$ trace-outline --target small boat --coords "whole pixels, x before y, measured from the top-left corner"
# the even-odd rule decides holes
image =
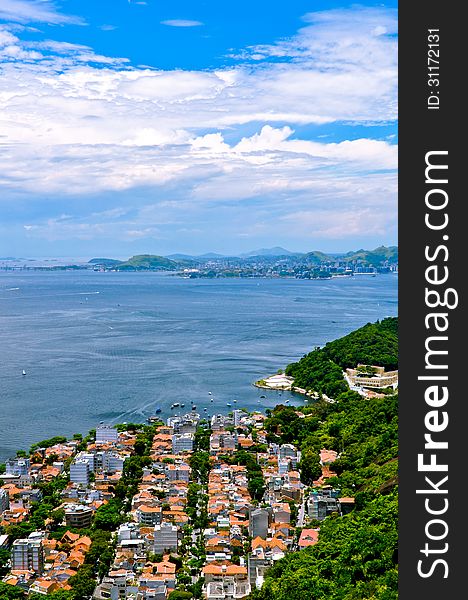
[[[183,407],[186,405],[183,403],[181,403],[180,406]]]
[[[287,399],[286,398],[285,403],[289,403],[290,401],[291,400]]]
[[[26,374],[26,372],[23,368],[22,373],[22,375],[25,376]]]
[[[196,409],[196,405],[192,405],[192,411],[195,411]]]
[[[207,408],[205,406],[203,410],[206,411],[207,411]]]
[[[157,414],[161,413],[161,409],[159,406],[157,409],[156,407],[155,413]]]
[[[237,403],[237,400],[235,399],[232,401],[235,403]]]
[[[179,406],[181,404],[177,403],[173,403],[171,406],[171,409],[173,409]]]
[[[210,391],[207,393],[210,395],[212,395],[212,392]]]
[[[209,401],[214,402],[214,400],[212,399]]]
[[[233,405],[231,403],[227,403],[226,406],[230,407]]]
[[[261,395],[260,398],[266,398],[266,396],[265,395]]]

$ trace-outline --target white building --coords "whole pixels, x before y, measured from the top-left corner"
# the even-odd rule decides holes
[[[289,470],[289,466],[290,462],[288,459],[284,459],[278,458],[278,475],[282,475],[286,474]]]
[[[123,471],[123,467],[124,465],[125,459],[116,452],[104,452],[102,461],[103,465],[103,470],[114,473]]]
[[[88,486],[89,483],[90,467],[89,461],[85,459],[76,459],[70,466],[70,481],[75,484],[84,486]]]
[[[141,525],[149,527],[161,524],[162,518],[162,509],[160,506],[156,507],[154,506],[140,505],[136,511],[136,516],[137,520]]]
[[[172,436],[173,454],[179,454],[183,452],[190,452],[193,450],[194,440],[194,435],[189,433],[183,434],[176,434]]]
[[[156,525],[154,531],[154,554],[163,554],[167,551],[177,551],[178,547],[178,527],[167,522],[164,522],[159,525]]]
[[[38,574],[42,574],[44,562],[43,543],[41,538],[37,539],[27,538],[29,539],[18,539],[13,542],[11,554],[11,571],[24,571],[33,570]]]
[[[279,449],[279,456],[281,459],[286,458],[296,458],[297,456],[297,451],[295,447],[293,445],[289,444],[282,444]]]
[[[118,441],[118,431],[113,427],[109,425],[99,425],[96,429],[96,444],[105,443],[112,443]]]
[[[96,463],[95,456],[93,453],[83,452],[79,452],[75,458],[75,460],[84,460],[88,461],[89,465],[89,469],[92,473],[93,472],[95,471],[97,466]]]
[[[11,459],[7,460],[5,464],[6,469],[5,472],[8,475],[28,475],[30,467],[30,459],[25,457],[21,458]]]
[[[242,410],[237,410],[237,409],[233,411],[234,425],[236,427],[240,425],[242,417],[246,415],[245,414]]]
[[[94,513],[91,507],[80,504],[68,504],[65,508],[65,518],[67,527],[80,528],[85,528],[91,526],[92,518]]]

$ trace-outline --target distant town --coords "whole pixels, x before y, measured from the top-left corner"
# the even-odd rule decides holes
[[[361,250],[340,254],[327,254],[317,251],[305,253],[294,253],[279,247],[254,251],[241,256],[224,256],[213,254],[194,256],[179,254],[164,256],[148,254],[134,256],[125,261],[109,258],[94,258],[88,261],[67,262],[50,259],[46,261],[9,258],[0,258],[0,269],[8,271],[28,270],[53,271],[90,270],[101,272],[124,272],[159,271],[171,272],[175,275],[186,278],[266,278],[326,279],[359,275],[372,275],[398,272],[398,248],[382,246],[373,250]]]

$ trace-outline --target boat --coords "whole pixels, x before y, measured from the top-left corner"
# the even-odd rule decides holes
[[[214,402],[214,400],[212,399],[209,401]]]
[[[180,406],[183,407],[186,405],[183,403],[181,403]]]
[[[157,414],[161,413],[161,410],[163,410],[159,407],[158,406],[155,410],[156,415]]]
[[[237,400],[235,399],[232,401],[235,403],[237,403]]]
[[[192,411],[195,411],[196,409],[196,405],[192,405]]]
[[[266,398],[266,396],[265,395],[261,395],[260,398]]]
[[[233,405],[231,403],[227,403],[226,406],[230,407]]]
[[[23,368],[22,373],[22,375],[25,376],[26,374],[26,372]]]
[[[210,391],[207,393],[210,395],[212,395],[212,392]]]
[[[287,399],[286,398],[285,403],[289,403],[290,401],[291,400]]]
[[[171,409],[175,408],[181,405],[177,402],[175,404],[174,402],[171,406]]]
[[[206,411],[207,411],[207,408],[205,406],[203,410]]]

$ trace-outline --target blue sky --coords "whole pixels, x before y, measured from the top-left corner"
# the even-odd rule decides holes
[[[396,173],[397,165],[397,4],[296,1],[290,3],[157,0],[63,0],[1,0],[0,13],[0,256],[127,256],[138,253],[235,253],[278,244],[293,250],[339,251],[397,243]]]

